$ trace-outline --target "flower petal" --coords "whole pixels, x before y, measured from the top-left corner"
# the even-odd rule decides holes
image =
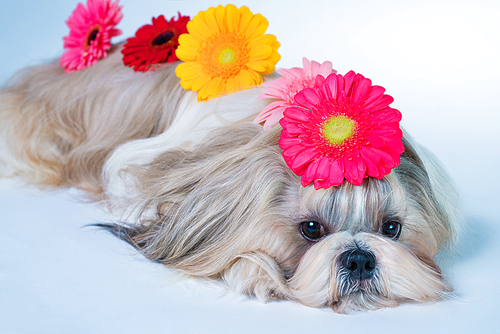
[[[226,7],[226,19],[228,31],[231,33],[234,33],[238,31],[239,24],[240,20],[240,14],[236,6],[232,5],[233,4],[228,4]]]
[[[307,122],[309,119],[309,117],[305,110],[301,108],[294,107],[290,107],[286,109],[286,114],[289,119],[293,119],[297,122]]]
[[[305,171],[305,169],[309,163],[311,163],[315,156],[316,150],[313,148],[307,148],[306,150],[302,151],[300,155],[295,156],[295,158],[292,163],[292,166],[290,166],[295,173],[299,175],[302,175]]]
[[[250,50],[249,55],[252,60],[260,60],[268,58],[272,53],[273,51],[271,47],[266,45],[262,45],[254,47]]]
[[[260,14],[256,14],[252,19],[248,25],[245,31],[244,31],[246,38],[250,40],[264,34],[268,27],[268,21]]]
[[[305,170],[305,171],[301,178],[301,185],[305,187],[315,180],[318,167],[319,166],[318,161],[314,161],[309,164]]]
[[[365,102],[366,98],[366,95],[371,87],[371,80],[367,79],[363,79],[358,81],[356,88],[352,94],[351,103],[356,106],[360,105]]]
[[[330,171],[330,181],[332,185],[341,185],[345,177],[344,167],[343,160],[339,159],[337,159],[331,164]]]

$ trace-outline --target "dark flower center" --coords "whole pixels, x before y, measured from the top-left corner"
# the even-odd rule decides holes
[[[98,35],[102,29],[102,28],[100,25],[96,24],[89,28],[85,40],[84,50],[86,50],[90,48],[91,44],[92,41],[96,40]]]
[[[152,43],[153,46],[159,46],[164,44],[170,41],[174,35],[174,33],[170,31],[168,31],[163,33],[162,33],[155,38]]]
[[[94,29],[89,35],[87,43],[89,46],[91,42],[96,39],[97,35],[99,32],[99,30],[98,29]]]

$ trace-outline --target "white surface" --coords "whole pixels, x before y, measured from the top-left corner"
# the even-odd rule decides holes
[[[134,254],[132,248],[107,233],[83,226],[90,223],[106,221],[108,217],[94,204],[84,203],[74,190],[47,193],[3,180],[0,187],[0,333],[292,333],[297,332],[348,333],[500,333],[500,287],[499,283],[500,225],[498,210],[500,202],[500,183],[497,170],[500,163],[500,22],[500,6],[497,1],[348,1],[249,0],[233,2],[238,6],[247,5],[255,13],[262,13],[270,22],[268,32],[275,34],[281,43],[279,67],[300,66],[303,55],[318,61],[331,60],[340,74],[353,69],[385,87],[395,99],[394,106],[403,112],[403,125],[415,138],[433,151],[445,165],[460,188],[467,220],[464,236],[458,247],[459,254],[445,263],[445,271],[456,290],[456,298],[432,304],[412,305],[346,316],[334,314],[330,309],[312,309],[290,301],[262,304],[255,300],[225,292],[218,286],[179,278],[172,271]],[[16,0],[0,4],[0,80],[2,84],[18,69],[58,57],[62,51],[62,37],[68,33],[64,22],[76,5],[76,1],[58,1]],[[177,11],[190,16],[219,3],[202,0],[180,1],[153,0],[145,1],[122,0],[124,17],[119,26],[124,32],[122,39],[132,36],[136,29],[158,15],[175,16]]]

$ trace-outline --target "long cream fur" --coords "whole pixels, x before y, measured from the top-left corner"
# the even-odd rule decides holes
[[[106,59],[83,71],[66,75],[56,62],[27,69],[16,75],[0,93],[0,174],[5,177],[17,177],[45,187],[75,187],[86,191],[91,198],[105,202],[123,223],[100,225],[134,246],[149,259],[163,263],[194,276],[222,280],[232,289],[266,300],[276,298],[291,299],[312,307],[330,306],[338,312],[394,306],[404,302],[421,302],[439,300],[451,290],[433,259],[437,252],[453,242],[457,234],[456,194],[450,180],[435,158],[416,144],[405,134],[405,150],[399,166],[381,180],[366,178],[362,186],[353,186],[347,183],[326,190],[300,186],[300,178],[292,173],[284,162],[278,144],[280,127],[266,131],[251,121],[269,101],[256,99],[261,92],[258,87],[200,103],[193,92],[183,91],[174,73],[175,64],[166,65],[154,72],[137,73],[122,65],[118,46]],[[351,280],[340,259],[344,252],[357,248],[369,250],[376,257],[377,265],[374,277],[368,280]],[[319,221],[328,232],[321,240],[312,243],[301,235],[299,225],[305,221]],[[398,217],[403,227],[401,237],[395,241],[381,235],[381,225],[389,217]]]

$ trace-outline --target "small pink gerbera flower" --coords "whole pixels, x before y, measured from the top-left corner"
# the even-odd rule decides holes
[[[295,94],[305,88],[309,88],[314,86],[316,76],[320,75],[326,78],[330,73],[337,73],[332,68],[332,63],[327,61],[322,64],[303,58],[303,68],[280,69],[276,72],[283,77],[275,80],[263,83],[262,86],[264,86],[263,93],[259,98],[272,98],[278,100],[271,103],[263,110],[260,113],[254,121],[256,123],[260,123],[264,121],[264,129],[272,128],[278,124],[279,120],[283,117],[283,113],[286,108],[292,106]]]
[[[400,163],[400,156],[404,149],[402,141],[402,132],[399,127],[401,116],[399,111],[388,106],[394,101],[391,96],[383,94],[385,89],[379,86],[372,86],[371,80],[351,71],[344,76],[331,73],[326,79],[318,75],[314,87],[305,89],[296,94],[292,107],[287,108],[280,122],[283,128],[279,144],[284,151],[283,156],[287,164],[297,175],[301,175],[301,185],[306,186],[313,182],[316,189],[340,185],[344,179],[354,185],[361,185],[364,178],[370,176],[380,179]]]
[[[95,64],[98,60],[107,56],[107,52],[111,47],[111,38],[122,34],[121,30],[115,28],[122,18],[121,10],[123,6],[118,6],[118,1],[111,3],[111,0],[87,0],[87,7],[80,3],[66,22],[67,26],[71,29],[69,35],[64,37],[64,47],[67,51],[60,57],[61,66],[64,67],[66,73],[78,71]]]

